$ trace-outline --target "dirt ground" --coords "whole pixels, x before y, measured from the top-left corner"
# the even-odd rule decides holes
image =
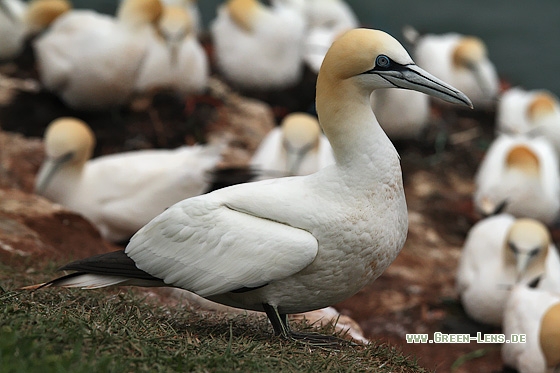
[[[463,241],[469,229],[478,218],[472,207],[473,176],[493,136],[493,113],[433,107],[433,121],[423,139],[395,143],[401,156],[410,223],[408,239],[402,252],[388,270],[376,281],[353,297],[335,306],[342,313],[356,319],[369,339],[383,341],[401,348],[405,353],[416,356],[423,367],[440,372],[450,372],[453,364],[460,365],[455,372],[502,372],[499,345],[465,344],[406,344],[406,333],[428,333],[431,337],[434,332],[465,333],[489,330],[469,321],[462,312],[454,291],[455,270]],[[29,137],[41,137],[47,124],[54,118],[65,115],[77,116],[87,121],[93,128],[98,140],[94,156],[130,150],[148,148],[171,148],[181,145],[204,141],[213,131],[220,131],[218,109],[223,103],[214,96],[202,95],[183,98],[167,93],[160,93],[139,98],[126,108],[102,113],[79,113],[66,108],[53,94],[39,90],[30,82],[21,79],[37,79],[29,59],[22,58],[15,64],[0,65],[0,73],[4,75],[0,84],[13,93],[6,97],[0,96],[0,126],[5,131],[18,132]],[[293,91],[265,97],[270,102],[277,121],[288,112],[312,107],[313,99],[308,93],[313,86],[313,77],[306,76],[304,86],[295,89],[305,93],[300,100],[293,101]],[[16,82],[5,77],[17,77]],[[282,100],[289,95],[291,100]]]

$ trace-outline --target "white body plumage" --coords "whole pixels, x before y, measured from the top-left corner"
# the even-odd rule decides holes
[[[498,210],[512,214],[519,217],[528,217],[536,219],[551,225],[557,217],[560,206],[560,178],[557,154],[552,146],[545,138],[528,138],[524,136],[510,136],[504,134],[495,139],[488,150],[475,176],[475,185],[474,202],[477,209],[484,214],[489,215]]]

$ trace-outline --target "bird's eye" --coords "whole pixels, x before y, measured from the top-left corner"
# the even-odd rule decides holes
[[[535,256],[539,253],[540,249],[541,248],[538,248],[531,250],[529,254],[531,256],[529,257],[533,257]]]
[[[513,243],[509,242],[508,241],[508,246],[513,253],[516,254],[519,252],[519,251],[516,246]]]
[[[378,55],[380,56],[377,56],[375,63],[377,67],[385,68],[389,66],[390,64],[390,60],[387,56],[383,55]]]

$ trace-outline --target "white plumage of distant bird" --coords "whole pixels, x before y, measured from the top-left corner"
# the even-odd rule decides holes
[[[558,97],[550,92],[543,90],[525,90],[518,87],[514,87],[502,93],[498,102],[496,117],[496,133],[522,134],[532,137],[542,136],[548,139],[555,147],[558,154],[560,154],[560,103]]]
[[[408,139],[417,139],[428,125],[430,118],[430,105],[429,96],[419,92],[407,90],[393,89],[383,89],[374,91],[371,97],[371,102],[375,115],[381,126],[391,140]]]
[[[523,285],[517,285],[513,289],[506,305],[503,329],[506,340],[512,341],[512,334],[525,335],[526,343],[502,343],[502,357],[504,364],[516,369],[520,373],[544,373],[556,371],[560,366],[560,292],[556,291],[529,288]]]
[[[76,10],[68,12],[57,19],[46,33],[35,41],[34,46],[41,83],[49,90],[58,94],[67,105],[74,109],[83,110],[105,110],[124,104],[129,100],[135,88],[136,80],[146,54],[148,43],[163,9],[159,0],[125,0],[120,4],[116,18],[89,10]]]
[[[524,136],[510,136],[505,134],[496,138],[487,151],[475,175],[475,183],[474,202],[476,209],[484,215],[490,215],[498,211],[506,212],[519,217],[527,217],[539,220],[548,225],[552,224],[557,217],[560,207],[560,178],[558,162],[558,157],[553,147],[545,138],[528,138]]]
[[[457,291],[466,313],[473,319],[486,324],[498,326],[502,324],[505,305],[513,285],[517,283],[527,284],[539,278],[539,288],[548,289],[560,288],[560,259],[557,248],[552,244],[550,234],[544,224],[532,219],[516,219],[508,214],[501,214],[484,219],[475,224],[469,232],[463,247],[457,273]]]
[[[168,88],[184,94],[201,92],[207,87],[209,72],[208,59],[204,50],[198,41],[194,28],[192,15],[184,7],[166,5],[158,22],[158,32],[150,34],[149,44],[140,68],[135,86],[137,91],[146,91],[161,88]]]
[[[343,0],[305,0],[305,15],[307,23],[307,29],[304,41],[304,45],[303,58],[305,62],[313,72],[318,73],[322,62],[326,53],[334,40],[339,36],[348,30],[359,26],[359,22],[351,7]]]
[[[23,22],[23,19],[26,7],[25,3],[19,0],[0,0],[0,33],[2,36],[0,39],[0,60],[5,60],[13,58],[20,54],[23,49],[25,38],[25,26]]]
[[[57,17],[66,12],[71,8],[71,4],[65,0],[34,0],[27,3],[17,0],[0,0],[0,36],[0,60],[6,60],[16,58],[23,50],[26,39],[46,29]]]
[[[272,129],[264,138],[255,152],[251,160],[251,166],[255,168],[260,175],[259,179],[263,179],[280,176],[308,175],[317,171],[322,168],[335,163],[332,149],[328,140],[322,133],[318,120],[314,116],[304,113],[292,113],[285,117],[279,127]]]
[[[450,83],[465,93],[472,101],[475,108],[486,108],[494,106],[499,92],[499,81],[495,66],[489,59],[486,46],[482,40],[474,36],[467,36],[456,33],[419,35],[413,28],[408,28],[404,31],[406,38],[414,44],[414,50],[413,54],[418,65],[422,67],[439,78]]]
[[[318,76],[316,105],[320,123],[333,148],[336,163],[310,175],[274,179],[232,186],[179,202],[155,218],[133,236],[125,250],[85,259],[63,268],[80,271],[43,285],[93,288],[119,284],[180,287],[224,305],[266,312],[277,335],[289,338],[305,338],[289,330],[287,315],[323,308],[351,296],[378,277],[398,255],[405,241],[407,232],[407,210],[398,153],[377,122],[368,99],[374,89],[394,86],[417,90],[463,105],[472,106],[465,95],[416,66],[398,40],[379,30],[357,29],[344,34],[330,47]]]
[[[210,27],[214,45],[214,52],[217,68],[227,81],[238,88],[256,90],[272,90],[288,88],[297,84],[301,78],[303,70],[302,53],[302,44],[306,25],[303,13],[303,8],[299,9],[290,2],[275,0],[270,7],[262,4],[257,0],[230,0],[219,7],[217,16],[212,23]]]
[[[221,147],[212,145],[204,146],[186,146],[171,150],[148,150],[127,152],[90,159],[95,143],[95,138],[87,124],[75,118],[59,118],[51,123],[45,132],[46,159],[40,169],[36,182],[36,192],[45,197],[83,215],[95,225],[106,239],[117,242],[127,239],[139,229],[168,207],[181,200],[204,193],[207,187],[206,172],[213,168],[221,159]]]

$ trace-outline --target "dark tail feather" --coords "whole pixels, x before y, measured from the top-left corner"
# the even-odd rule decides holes
[[[33,285],[21,288],[25,290],[34,290],[51,286],[96,288],[119,284],[124,285],[151,286],[167,286],[162,280],[147,273],[136,267],[135,262],[126,255],[124,251],[120,250],[113,252],[94,256],[76,261],[63,266],[58,270],[74,270],[78,272],[57,278],[46,283]]]
[[[138,268],[133,260],[125,254],[123,250],[107,253],[106,253],[75,261],[58,269],[61,270],[73,270],[93,274],[117,276],[121,276],[129,278],[141,279],[146,280],[161,281],[161,279],[157,278]]]

